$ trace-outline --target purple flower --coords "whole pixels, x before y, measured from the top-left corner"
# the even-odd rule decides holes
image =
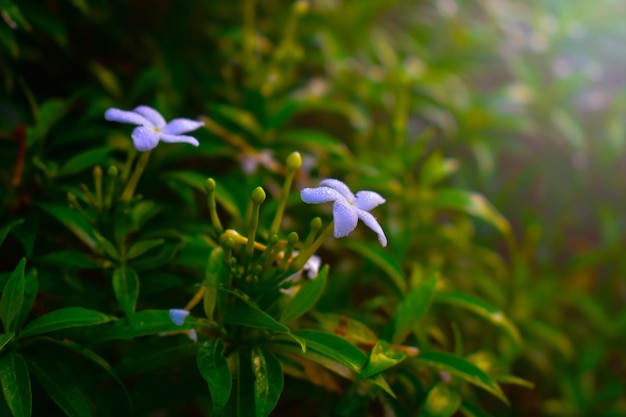
[[[371,209],[385,202],[385,199],[376,192],[368,191],[358,191],[355,196],[347,186],[341,181],[334,179],[327,179],[320,182],[320,186],[316,188],[306,188],[301,191],[301,198],[305,203],[316,204],[333,201],[334,235],[337,238],[346,236],[356,228],[359,219],[365,223],[368,227],[378,234],[379,241],[384,248],[387,244],[387,239],[380,225],[374,216],[369,213]]]
[[[190,313],[188,310],[182,309],[170,309],[169,312],[169,316],[172,322],[178,326],[182,326],[183,325],[186,318]]]
[[[139,151],[147,151],[153,149],[160,141],[173,143],[182,142],[198,146],[199,142],[193,137],[180,134],[195,130],[204,125],[202,122],[184,118],[176,118],[167,123],[161,114],[153,108],[146,106],[139,106],[131,111],[126,111],[115,108],[108,109],[105,113],[106,120],[139,125],[134,130],[131,136],[135,147]]]

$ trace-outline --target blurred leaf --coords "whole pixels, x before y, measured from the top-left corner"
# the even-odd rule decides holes
[[[471,311],[483,318],[489,321],[504,331],[511,339],[515,344],[516,351],[521,346],[522,340],[518,330],[514,323],[507,317],[504,314],[501,310],[491,306],[483,301],[465,294],[447,292],[443,293],[437,293],[436,300],[438,302],[455,305]]]
[[[408,293],[395,308],[390,324],[389,330],[393,331],[391,339],[395,343],[399,343],[403,341],[407,335],[418,323],[428,310],[435,294],[438,278],[438,272],[431,272],[424,281],[419,284]],[[385,334],[389,334],[388,330]]]
[[[458,189],[446,188],[440,188],[435,191],[433,195],[427,198],[423,203],[435,209],[458,210],[477,217],[481,218],[495,226],[502,234],[506,235],[510,234],[511,230],[509,223],[486,199],[482,194]]]
[[[19,58],[19,50],[17,42],[12,30],[9,25],[3,23],[0,26],[0,45],[15,59]]]
[[[153,255],[147,255],[141,258],[132,261],[132,265],[134,269],[139,271],[146,270],[154,270],[172,260],[184,244],[183,242],[176,244],[168,244],[166,243],[159,247],[159,251]]]
[[[127,317],[132,317],[134,313],[139,293],[139,289],[140,283],[137,274],[133,268],[126,266],[122,266],[115,269],[113,273],[113,288],[117,301]]]
[[[10,332],[6,333],[2,333],[0,336],[0,351],[2,351],[7,344],[12,340],[15,335],[15,333],[13,332]]]
[[[65,268],[80,269],[101,269],[111,265],[110,262],[102,260],[102,262],[91,257],[87,254],[83,252],[71,250],[50,253],[38,257],[34,259],[39,263]]]
[[[419,181],[422,187],[429,187],[441,181],[455,172],[458,168],[458,163],[454,160],[444,158],[441,152],[436,151],[431,154],[422,167],[420,172]]]
[[[201,374],[207,383],[211,397],[212,403],[212,415],[220,415],[228,402],[231,394],[232,386],[232,379],[230,370],[226,359],[223,355],[224,346],[221,339],[209,339],[203,343],[197,353],[197,365]]]
[[[479,368],[470,362],[458,356],[440,352],[425,352],[416,357],[416,361],[421,364],[434,368],[438,370],[447,372],[452,375],[460,378],[487,391],[507,404],[509,403],[496,382],[495,382]]]
[[[97,165],[107,165],[107,156],[111,150],[109,146],[105,146],[85,151],[75,156],[65,163],[60,169],[58,174],[60,177],[72,175],[79,173],[88,168],[92,168]]]
[[[12,273],[2,292],[2,296],[0,300],[0,314],[6,332],[14,331],[16,327],[14,321],[18,316],[24,303],[25,281],[24,271],[26,263],[26,259],[23,257]]]
[[[251,355],[251,368],[255,379],[254,384],[254,399],[255,403],[256,417],[267,417],[275,407],[282,392],[284,384],[283,370],[278,360],[270,353],[257,346],[254,346]]]
[[[30,322],[17,337],[21,338],[68,328],[90,326],[101,324],[116,320],[116,318],[96,311],[78,307],[68,307],[55,310],[45,315],[38,317]]]
[[[24,282],[24,296],[20,311],[15,320],[15,328],[17,329],[21,328],[29,316],[39,290],[39,283],[37,279],[37,270],[33,268],[25,275]]]
[[[322,151],[328,151],[343,158],[349,157],[349,152],[347,148],[342,142],[326,133],[320,131],[300,129],[298,130],[290,130],[285,132],[281,132],[278,137],[279,141],[288,144],[296,143],[305,148]]]
[[[396,365],[404,360],[407,356],[406,352],[401,351],[393,348],[385,341],[379,340],[371,351],[368,361],[359,376],[359,379],[370,378],[370,377]]]
[[[94,231],[93,233],[98,243],[98,245],[107,255],[115,260],[121,260],[120,254],[117,248],[107,239],[105,237]]]
[[[192,328],[188,317],[184,324],[180,326],[175,325],[170,318],[169,310],[143,310],[135,312],[132,322],[127,318],[117,320],[110,324],[101,328],[95,333],[89,335],[91,343],[99,343],[107,340],[124,339],[129,339],[142,336],[171,332],[177,332]]]
[[[376,245],[365,242],[351,241],[346,243],[346,245],[349,249],[353,250],[374,263],[384,271],[392,280],[398,295],[404,295],[407,290],[407,281],[402,271],[400,266],[389,254],[389,253],[381,249]]]
[[[219,104],[210,104],[209,107],[210,113],[214,116],[218,116],[231,122],[245,130],[257,138],[262,138],[264,134],[264,130],[252,113],[242,109],[230,106]]]
[[[450,417],[458,410],[461,404],[461,396],[444,383],[439,383],[430,390],[426,399],[422,410],[419,415],[421,417]]]
[[[48,395],[68,417],[89,417],[94,415],[90,405],[90,401],[80,383],[61,363],[39,360],[33,358],[29,358],[29,369],[41,387],[45,390]]]
[[[23,223],[25,219],[17,219],[15,220],[10,222],[4,226],[0,228],[0,245],[3,245],[2,244],[9,233],[13,228]]]
[[[324,290],[326,283],[328,272],[328,265],[324,265],[315,279],[305,281],[294,297],[284,310],[280,321],[286,323],[298,319],[316,305]]]
[[[87,245],[90,249],[95,250],[97,245],[93,226],[78,212],[69,208],[65,205],[60,205],[49,203],[40,202],[37,205],[46,212],[66,226],[77,238]]]
[[[510,384],[520,386],[531,389],[535,388],[535,384],[532,382],[516,376],[512,375],[498,375],[492,377],[497,383],[502,384]]]
[[[222,320],[226,323],[239,325],[256,328],[281,332],[288,333],[290,332],[289,328],[275,319],[259,308],[246,303],[240,303],[234,307],[227,310]]]
[[[14,417],[30,417],[32,412],[32,400],[31,385],[28,367],[25,360],[19,355],[13,352],[11,352],[0,358],[0,381],[5,401]]]
[[[31,145],[36,142],[43,140],[50,130],[58,121],[62,119],[69,110],[72,103],[72,100],[52,99],[48,99],[39,109],[37,122],[34,127],[28,128],[28,144]]]
[[[222,247],[216,247],[211,252],[205,274],[205,281],[206,287],[203,299],[203,307],[206,317],[210,320],[215,320],[214,315],[215,309],[218,303],[218,297],[222,294],[216,289],[223,284],[220,280],[221,273],[224,266],[224,252]]]
[[[102,65],[95,61],[93,61],[88,64],[89,69],[96,77],[106,92],[115,97],[123,97],[122,89],[118,80],[114,72]]]
[[[126,255],[126,259],[129,260],[133,259],[142,255],[148,251],[164,243],[166,239],[148,239],[150,240],[145,240],[137,242],[130,247]]]
[[[575,352],[574,346],[568,335],[561,330],[556,328],[551,324],[543,321],[533,320],[525,324],[524,331],[533,336],[539,340],[544,347],[546,343],[556,348],[567,360],[571,360],[574,358]]]

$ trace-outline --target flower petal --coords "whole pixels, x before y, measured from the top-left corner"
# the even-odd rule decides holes
[[[321,263],[321,261],[322,261],[320,257],[316,255],[312,255],[306,263],[303,269],[305,271],[307,271],[307,275],[309,279],[314,279],[317,277]]]
[[[177,325],[177,326],[181,326],[184,324],[185,318],[189,315],[190,311],[183,309],[170,309],[169,312],[169,316],[173,323]]]
[[[167,123],[162,129],[163,133],[174,135],[177,135],[195,130],[205,125],[203,122],[197,121],[191,119],[181,118],[176,118]]]
[[[135,108],[133,111],[140,114],[148,120],[152,126],[157,126],[155,127],[163,128],[166,124],[165,120],[161,114],[156,110],[148,106],[143,105]]]
[[[161,141],[171,143],[186,143],[190,144],[194,146],[199,146],[199,141],[195,138],[190,136],[180,135],[173,135],[161,133],[160,136]]]
[[[354,195],[346,184],[339,180],[335,179],[325,179],[320,182],[320,186],[329,187],[337,191],[345,198],[352,203],[354,200]]]
[[[305,188],[301,190],[301,198],[305,203],[312,204],[316,204],[328,202],[333,201],[345,201],[345,198],[338,192],[330,188],[326,187],[318,187],[314,188]]]
[[[139,151],[147,151],[152,149],[158,145],[160,133],[156,131],[154,127],[150,126],[140,126],[135,128],[131,136],[135,147]]]
[[[148,125],[151,123],[141,115],[132,111],[126,111],[115,108],[110,108],[106,111],[104,116],[106,120],[124,123],[129,123],[139,125]]]
[[[358,221],[357,210],[355,207],[346,202],[344,199],[335,201],[333,207],[334,229],[333,235],[337,238],[346,236],[355,229]]]
[[[362,210],[369,211],[375,207],[385,202],[386,201],[382,196],[375,192],[369,191],[360,191],[356,193],[355,204],[358,208]]]
[[[387,239],[382,228],[374,216],[367,212],[363,210],[357,209],[358,216],[365,225],[378,234],[378,239],[380,243],[383,247],[387,247]]]

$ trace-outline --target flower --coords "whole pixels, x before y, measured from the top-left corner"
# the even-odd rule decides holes
[[[140,151],[147,151],[156,147],[159,141],[174,143],[181,142],[188,143],[198,147],[199,141],[193,137],[180,134],[195,130],[204,125],[202,122],[184,118],[176,118],[167,123],[161,114],[156,110],[148,106],[137,106],[133,111],[126,111],[115,108],[109,108],[105,113],[106,120],[139,125],[133,132],[131,136],[136,149]]]
[[[302,274],[306,272],[306,276],[310,279],[316,279],[321,265],[321,258],[316,255],[312,255],[306,262],[303,268],[291,275],[284,279],[283,284],[288,282],[293,284],[301,278]],[[281,288],[281,292],[287,295],[294,296],[297,292],[300,289],[292,285],[290,288]],[[298,254],[298,252],[294,251],[292,256],[295,258]]]
[[[188,310],[182,309],[170,309],[169,312],[169,316],[172,322],[178,326],[182,326],[184,323],[186,317],[190,314]]]
[[[343,182],[335,179],[326,179],[320,182],[320,186],[316,188],[306,188],[301,191],[301,198],[305,203],[316,204],[333,201],[334,235],[337,238],[346,236],[355,229],[359,218],[371,229],[378,234],[379,241],[384,248],[387,244],[387,239],[380,225],[374,216],[369,213],[370,210],[386,201],[382,196],[375,192],[369,191],[358,191],[355,196]]]

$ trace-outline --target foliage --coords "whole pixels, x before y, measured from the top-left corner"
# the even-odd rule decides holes
[[[0,382],[3,394],[2,415],[137,416],[201,415],[404,416],[626,415],[623,347],[626,343],[625,180],[626,153],[623,4],[617,0],[556,2],[483,0],[349,1],[134,2],[3,0],[0,27],[0,155],[3,192],[0,202],[0,319]],[[305,205],[299,192],[329,178],[339,178],[353,190],[373,190],[387,201],[373,210],[389,243],[383,248],[361,223],[348,237],[333,239],[333,204]],[[162,143],[145,153],[134,148],[130,127],[105,121],[107,108],[132,109],[141,104],[154,107],[167,119],[190,116],[203,124],[186,143]]]

